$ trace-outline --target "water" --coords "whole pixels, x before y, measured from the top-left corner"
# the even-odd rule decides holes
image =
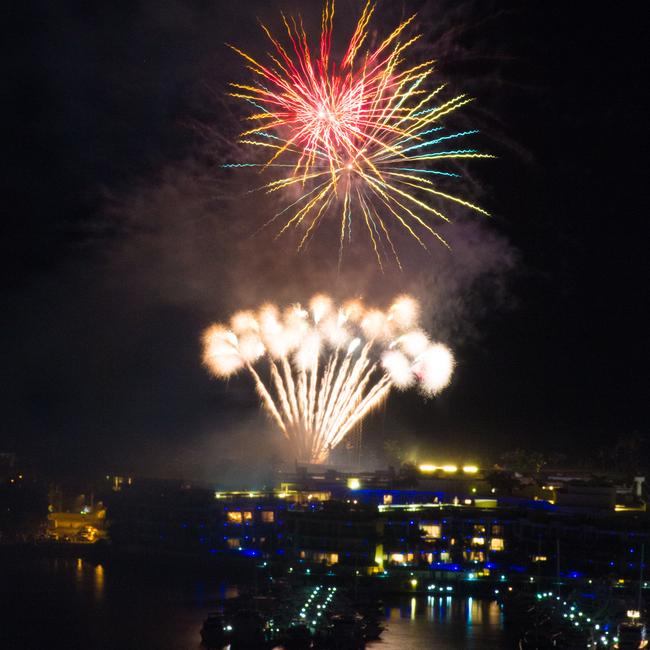
[[[95,564],[79,559],[27,558],[14,559],[0,556],[0,649],[9,650],[197,650],[201,647],[199,632],[203,620],[217,599],[237,595],[237,588],[199,570],[155,570],[145,564],[132,566]],[[374,650],[418,650],[428,648],[439,650],[503,650],[514,646],[507,638],[500,609],[495,601],[457,597],[423,597],[386,599],[386,629],[380,641],[367,645]]]

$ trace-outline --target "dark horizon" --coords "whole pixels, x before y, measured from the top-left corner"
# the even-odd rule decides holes
[[[277,27],[280,8],[299,9],[302,3],[153,3],[137,6],[56,6],[34,0],[12,8],[4,26],[12,60],[7,65],[9,147],[5,165],[3,261],[5,266],[3,337],[7,365],[0,452],[14,452],[41,467],[76,473],[137,468],[144,474],[211,476],[226,457],[245,467],[252,448],[258,465],[278,454],[279,435],[259,412],[257,397],[247,376],[216,382],[200,364],[200,332],[243,301],[254,307],[262,296],[285,302],[294,291],[303,299],[325,282],[337,294],[365,292],[383,306],[388,291],[413,290],[427,304],[432,332],[453,347],[459,364],[451,387],[437,399],[425,401],[416,393],[395,394],[362,427],[369,450],[392,438],[425,454],[492,460],[513,447],[578,456],[613,447],[621,437],[637,437],[648,452],[647,326],[641,309],[647,290],[644,154],[646,57],[643,19],[630,8],[562,7],[540,2],[475,4],[404,2],[405,10],[420,9],[441,20],[430,35],[443,72],[457,91],[475,95],[477,107],[463,117],[480,123],[482,147],[497,154],[498,159],[468,166],[476,194],[493,218],[463,217],[449,231],[454,253],[413,254],[410,269],[378,277],[371,258],[354,250],[340,275],[309,268],[327,263],[329,251],[320,246],[306,258],[275,246],[271,236],[251,240],[259,199],[239,198],[248,179],[219,172],[232,123],[224,96],[227,81],[245,78],[245,70],[223,42],[257,46],[257,15]],[[221,136],[208,151],[198,125],[210,125]],[[379,29],[391,29],[397,9],[388,9],[374,19]],[[342,15],[354,15],[358,3],[340,1]]]

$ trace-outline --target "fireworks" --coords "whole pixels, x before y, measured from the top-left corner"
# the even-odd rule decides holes
[[[418,325],[419,305],[409,296],[399,296],[387,311],[366,308],[360,301],[352,300],[337,308],[330,297],[320,294],[312,298],[307,309],[297,304],[282,310],[270,304],[263,305],[257,312],[243,311],[235,314],[228,325],[214,324],[203,335],[204,363],[216,377],[227,378],[242,370],[248,371],[253,378],[264,407],[292,446],[297,459],[303,462],[323,463],[333,448],[372,410],[384,401],[393,387],[402,390],[416,386],[424,395],[435,395],[448,385],[454,366],[453,355],[444,345],[431,342]]]
[[[227,163],[226,167],[260,167],[260,171],[281,170],[281,176],[264,184],[265,192],[285,191],[298,197],[268,221],[280,224],[278,236],[294,226],[302,231],[298,249],[305,246],[329,212],[335,213],[339,222],[339,261],[345,240],[352,237],[353,222],[359,220],[367,232],[379,265],[389,255],[402,267],[391,233],[392,226],[400,227],[427,249],[426,239],[432,237],[447,245],[434,226],[437,220],[449,221],[444,204],[457,204],[486,215],[487,211],[462,198],[442,190],[436,181],[460,175],[438,164],[462,159],[492,157],[462,143],[477,130],[446,131],[440,120],[473,100],[464,94],[446,96],[444,84],[432,85],[433,60],[410,65],[407,59],[409,49],[420,37],[406,35],[416,16],[409,17],[377,44],[372,44],[368,28],[376,6],[368,0],[342,57],[337,62],[332,54],[334,0],[326,0],[322,16],[320,47],[312,52],[301,19],[282,17],[286,34],[285,43],[261,25],[272,47],[267,61],[261,62],[236,47],[231,48],[243,57],[254,76],[251,84],[231,83],[231,95],[250,104],[254,110],[247,119],[252,125],[240,135],[240,143],[270,152],[264,163]]]

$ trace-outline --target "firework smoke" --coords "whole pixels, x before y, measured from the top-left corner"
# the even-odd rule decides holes
[[[244,369],[251,373],[264,407],[291,445],[298,461],[324,463],[330,452],[365,415],[384,401],[393,386],[401,391],[416,385],[424,395],[435,395],[448,385],[454,367],[453,355],[443,344],[432,343],[418,326],[419,308],[417,301],[406,295],[397,298],[387,311],[366,308],[360,300],[350,300],[337,308],[329,296],[318,294],[312,298],[307,309],[297,304],[282,310],[271,304],[263,305],[257,312],[241,311],[233,315],[228,326],[215,323],[203,335],[204,362],[215,377],[226,378]],[[267,372],[255,368],[260,365],[267,366]]]

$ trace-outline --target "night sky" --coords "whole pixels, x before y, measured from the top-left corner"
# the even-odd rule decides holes
[[[252,236],[265,217],[263,199],[243,195],[258,179],[220,170],[237,132],[236,105],[224,98],[227,81],[247,79],[239,59],[223,45],[227,40],[254,51],[261,44],[256,16],[279,29],[279,10],[302,10],[308,25],[317,24],[319,3],[260,1],[26,2],[11,7],[4,18],[3,259],[2,335],[4,379],[1,397],[0,451],[14,451],[44,469],[74,472],[136,471],[149,474],[215,478],[226,459],[248,467],[251,454],[260,464],[280,453],[278,435],[259,413],[257,398],[246,376],[223,383],[210,379],[200,363],[200,332],[238,306],[255,307],[264,297],[282,301],[303,299],[323,287],[341,296],[360,293],[383,304],[392,291],[411,290],[424,301],[431,330],[455,349],[459,363],[452,387],[428,403],[415,393],[396,395],[363,426],[369,459],[387,438],[398,439],[425,458],[492,459],[512,447],[558,451],[579,458],[622,437],[648,432],[647,281],[648,204],[647,155],[647,20],[629,3],[599,8],[595,3],[501,2],[384,2],[375,25],[388,31],[402,12],[421,8],[423,28],[443,74],[458,92],[470,92],[478,101],[464,118],[482,128],[480,146],[497,154],[498,160],[471,164],[469,190],[493,215],[490,219],[462,216],[448,232],[454,252],[411,253],[406,271],[379,274],[367,250],[353,247],[340,273],[326,233],[306,257],[274,242],[271,233]],[[356,1],[340,0],[339,36],[358,9]]]

